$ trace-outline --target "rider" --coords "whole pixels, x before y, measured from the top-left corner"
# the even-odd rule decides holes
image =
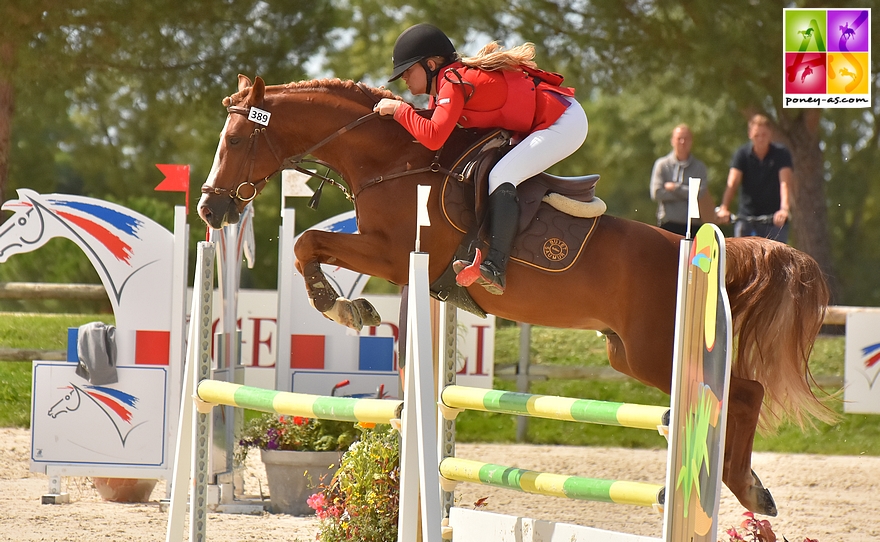
[[[419,116],[410,104],[385,97],[373,108],[382,115],[391,115],[428,149],[436,150],[442,147],[457,124],[467,128],[501,128],[512,132],[515,145],[494,167],[489,176],[488,220],[489,250],[483,262],[478,250],[473,262],[459,260],[454,263],[459,284],[467,287],[475,281],[492,294],[499,295],[504,292],[506,267],[514,238],[517,232],[519,208],[516,186],[523,181],[542,172],[578,149],[587,137],[588,123],[584,110],[574,97],[574,89],[560,86],[562,76],[538,70],[533,59],[536,51],[530,42],[506,51],[495,42],[489,43],[473,57],[460,57],[447,36],[435,26],[423,23],[408,28],[398,37],[393,50],[393,71],[389,82],[402,77],[412,94],[430,94],[431,118]]]

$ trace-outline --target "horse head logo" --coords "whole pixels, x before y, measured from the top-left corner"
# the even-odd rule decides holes
[[[57,194],[41,195],[29,189],[18,189],[19,199],[5,202],[1,208],[16,213],[0,228],[0,264],[14,254],[30,252],[42,247],[52,238],[59,237],[70,239],[83,250],[100,276],[114,305],[119,304],[125,286],[133,276],[157,261],[155,255],[143,250],[144,240],[154,233],[147,219],[134,212],[113,204],[79,196]],[[147,253],[142,258],[139,253]]]
[[[2,210],[11,211],[15,213],[3,226],[0,230],[0,263],[5,262],[11,255],[33,251],[42,246],[51,238],[45,235],[46,231],[46,225],[40,208],[29,201],[22,199],[6,201],[2,206]]]
[[[61,414],[76,411],[81,405],[81,399],[79,389],[78,387],[71,385],[69,391],[57,402],[48,410],[48,415],[54,419],[58,417]]]
[[[140,400],[135,396],[117,389],[104,386],[78,386],[72,383],[64,389],[66,394],[49,408],[48,415],[55,420],[60,414],[77,412],[89,401],[98,407],[104,415],[112,424],[123,446],[133,430],[147,422],[133,423],[137,408],[137,404]]]

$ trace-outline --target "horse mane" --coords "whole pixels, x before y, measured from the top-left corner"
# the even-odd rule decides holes
[[[336,78],[324,78],[322,79],[317,79],[292,82],[282,85],[267,86],[267,92],[274,91],[288,92],[293,93],[307,91],[357,90],[358,83],[351,80],[343,80]],[[389,90],[384,88],[376,88],[365,85],[360,87],[369,91],[377,102],[383,98],[388,98],[398,100],[403,99]],[[250,94],[250,86],[223,99],[222,103],[226,107],[243,100]]]

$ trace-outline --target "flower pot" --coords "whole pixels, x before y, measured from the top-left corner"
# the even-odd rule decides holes
[[[148,502],[150,498],[151,494],[157,483],[157,479],[138,479],[94,477],[92,480],[95,487],[102,498],[107,501],[116,502]]]
[[[336,451],[324,452],[291,451],[279,450],[261,450],[261,458],[265,466],[269,489],[270,499],[269,512],[274,513],[283,513],[298,516],[312,515],[314,511],[308,505],[306,501],[315,492],[319,484],[329,482],[339,465],[341,453]]]

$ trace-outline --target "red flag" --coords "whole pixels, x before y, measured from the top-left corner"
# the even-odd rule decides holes
[[[155,187],[155,191],[177,191],[186,193],[185,204],[186,211],[188,215],[189,201],[189,187],[190,165],[162,164],[156,164],[156,166],[166,177],[160,184]]]

